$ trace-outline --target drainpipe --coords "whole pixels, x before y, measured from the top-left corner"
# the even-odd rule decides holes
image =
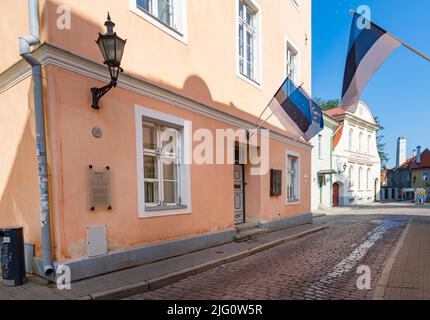
[[[19,37],[20,56],[32,66],[32,70],[34,91],[34,102],[36,130],[36,144],[39,173],[40,209],[43,263],[43,269],[45,276],[51,276],[54,272],[52,257],[51,236],[50,213],[50,204],[48,182],[48,172],[46,148],[45,120],[42,75],[42,68],[41,63],[31,54],[31,46],[40,45],[39,14],[39,0],[28,0],[29,22],[29,35],[24,37]]]

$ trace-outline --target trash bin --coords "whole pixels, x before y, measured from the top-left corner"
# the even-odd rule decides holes
[[[3,281],[3,284],[10,287],[23,285],[26,276],[25,269],[25,261],[24,246],[23,227],[14,227],[12,228],[6,228],[0,229],[1,251],[1,265]]]

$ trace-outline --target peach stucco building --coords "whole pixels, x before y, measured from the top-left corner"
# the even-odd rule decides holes
[[[209,129],[215,137],[218,129],[251,129],[288,73],[311,93],[311,0],[170,0],[171,7],[159,4],[157,0],[40,0],[39,7],[41,45],[32,46],[32,53],[42,66],[49,180],[51,241],[53,265],[68,264],[74,280],[112,271],[232,241],[236,233],[235,226],[244,222],[258,224],[265,228],[279,228],[311,222],[311,144],[291,138],[274,116],[263,126],[270,130],[269,169],[282,170],[282,195],[274,197],[270,193],[270,170],[263,175],[251,175],[252,164],[186,164],[184,160],[199,144],[194,135],[200,129]],[[33,272],[43,275],[40,207],[32,68],[19,54],[18,39],[29,33],[27,0],[2,0],[2,10],[9,13],[0,19],[0,37],[4,45],[0,52],[0,226],[23,225],[26,243],[35,245]],[[124,69],[117,86],[102,98],[100,111],[91,108],[91,87],[104,87],[111,79],[95,40],[105,29],[104,24],[108,10],[116,25],[114,30],[127,41],[121,65]],[[89,203],[89,167],[110,173],[109,195],[111,207],[92,207]],[[177,154],[169,154],[176,161],[172,166],[159,168],[158,136],[166,130],[176,133]],[[232,148],[237,148],[239,156],[247,153],[247,145],[237,142]]]

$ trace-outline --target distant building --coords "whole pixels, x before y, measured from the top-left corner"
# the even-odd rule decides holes
[[[378,126],[372,113],[368,105],[364,102],[360,101],[355,112],[353,113],[337,108],[326,112],[340,122],[341,126],[334,137],[333,144],[333,169],[338,173],[333,176],[333,206],[348,206],[352,205],[372,202],[379,199],[380,185],[381,162],[378,151],[376,138]]]
[[[425,149],[421,154],[418,147],[417,151],[417,155],[414,162],[411,165],[411,172],[412,188],[418,189],[419,188],[430,189],[430,149]]]
[[[398,142],[396,167],[386,170],[387,179],[387,183],[381,192],[381,196],[382,200],[413,200],[416,189],[427,189],[430,193],[430,150],[426,149],[421,153],[421,146],[418,146],[414,151],[412,157],[406,158],[406,139],[402,137],[399,137]]]
[[[324,121],[324,129],[317,135],[311,141],[313,147],[312,154],[312,210],[324,209],[332,206],[332,175],[337,172],[333,168],[332,154],[333,152],[333,145],[332,140],[334,135],[340,124],[336,119],[325,113],[323,117]]]

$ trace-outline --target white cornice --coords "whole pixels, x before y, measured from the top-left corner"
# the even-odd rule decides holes
[[[249,130],[253,128],[253,123],[234,116],[186,97],[177,93],[173,92],[141,78],[123,72],[120,77],[118,83],[118,87],[141,94],[146,96],[208,117],[231,125]],[[110,82],[110,76],[108,71],[104,65],[93,61],[81,56],[47,43],[42,43],[33,53],[36,58],[40,61],[43,67],[52,65],[101,81],[106,82]],[[23,60],[21,60],[0,74],[0,94],[31,75],[31,67]],[[313,149],[310,144],[295,140],[285,135],[270,130],[270,135],[273,139],[308,150]]]

